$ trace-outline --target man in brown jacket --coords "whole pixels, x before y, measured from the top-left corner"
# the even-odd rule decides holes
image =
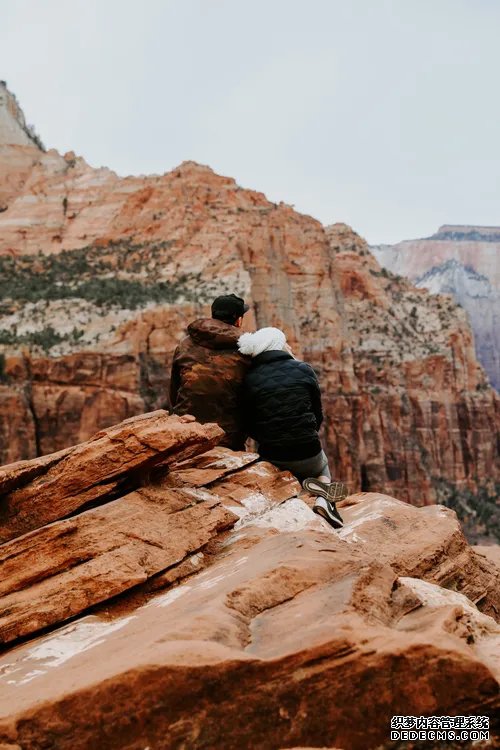
[[[200,423],[217,422],[227,434],[220,443],[235,450],[244,450],[246,435],[243,427],[241,401],[243,380],[251,360],[240,354],[237,348],[237,342],[240,336],[243,316],[249,309],[242,298],[232,294],[217,297],[212,304],[212,318],[195,320],[188,327],[188,336],[181,341],[175,351],[172,365],[170,387],[170,408],[176,415],[193,414]]]

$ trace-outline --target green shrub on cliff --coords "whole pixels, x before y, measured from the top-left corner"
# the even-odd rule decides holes
[[[108,308],[112,306],[133,309],[151,304],[173,303],[182,299],[189,300],[194,298],[194,289],[199,289],[194,275],[181,275],[171,280],[154,280],[158,273],[172,258],[168,252],[171,243],[165,242],[150,246],[119,243],[103,248],[89,247],[46,256],[41,254],[14,258],[9,256],[0,257],[0,300],[10,300],[23,303],[69,299],[84,299],[99,307]],[[145,268],[148,273],[144,279]]]
[[[47,326],[41,330],[19,334],[14,330],[0,329],[0,344],[19,346],[23,345],[39,347],[47,352],[54,346],[60,343],[68,338],[68,336],[59,334],[52,326]]]

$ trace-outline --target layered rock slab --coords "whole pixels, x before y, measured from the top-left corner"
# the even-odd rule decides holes
[[[238,473],[239,482],[242,468],[258,461],[259,457],[256,453],[241,451],[232,452],[222,447],[217,447],[211,450],[190,458],[185,461],[179,461],[172,468],[166,480],[171,487],[181,486],[200,487],[210,485],[234,471]],[[267,475],[270,467],[266,467],[262,474]]]
[[[7,643],[72,617],[89,608],[145,581],[152,576],[183,561],[187,556],[205,546],[213,536],[236,521],[237,517],[214,500],[196,504],[196,499],[174,490],[162,491],[146,488],[70,519],[57,522],[0,546],[0,567],[2,574],[0,585],[0,643]]]
[[[253,466],[258,457],[254,454],[217,448],[186,461],[186,441],[185,426],[189,427],[199,449],[213,441],[214,425],[201,426],[188,419],[158,413],[127,421],[107,432],[122,437],[131,428],[136,439],[149,446],[155,441],[172,440],[172,434],[177,434],[177,448],[165,463],[166,452],[160,452],[156,466],[148,470],[149,463],[142,463],[141,488],[112,501],[104,496],[103,505],[74,515],[70,518],[54,522],[0,545],[0,644],[14,641],[72,617],[156,576],[149,589],[162,588],[196,570],[203,555],[201,551],[217,533],[231,526],[246,513],[245,505],[230,495],[234,487],[240,487],[251,507],[256,493],[268,507],[294,496],[301,487],[292,477],[265,463]],[[87,444],[32,462],[27,462],[4,468],[3,475],[6,483],[28,481],[33,471],[48,472],[73,453],[86,455]],[[109,444],[98,437],[91,448],[102,473],[109,464]],[[66,484],[74,486],[77,477],[66,476]],[[185,458],[171,467],[169,463],[177,457]],[[129,461],[131,473],[136,471],[136,463]],[[225,477],[227,485],[217,489]],[[228,506],[233,503],[236,514]]]
[[[339,504],[346,524],[339,532],[339,537],[354,547],[364,549],[369,554],[375,548],[379,560],[388,564],[399,574],[423,579],[465,594],[485,612],[496,619],[500,619],[500,568],[468,545],[455,512],[440,505],[435,505],[418,508],[380,493],[357,493]]]
[[[465,600],[448,602],[445,594],[432,600],[411,588],[412,579],[399,580],[390,566],[378,563],[325,528],[275,534],[248,525],[244,530],[254,538],[249,548],[241,537],[222,547],[221,555],[209,569],[130,613],[108,621],[89,616],[31,644],[23,645],[0,660],[2,697],[15,691],[15,703],[0,714],[0,741],[18,743],[23,749],[41,747],[48,737],[57,748],[178,748],[275,748],[310,744],[358,749],[375,748],[387,738],[391,715],[470,713],[492,714],[498,706],[498,680],[480,649],[498,638],[499,627]],[[476,638],[474,646],[455,624],[471,606],[470,627]],[[306,507],[310,523],[318,523]],[[426,584],[439,593],[442,587]]]
[[[270,748],[309,746],[371,750],[387,740],[392,715],[479,713],[493,716],[498,708],[498,624],[455,588],[467,592],[484,611],[495,613],[494,581],[499,579],[494,563],[468,549],[453,511],[413,507],[374,492],[351,496],[343,503],[344,529],[338,534],[312,512],[293,477],[248,454],[217,448],[177,463],[146,465],[137,489],[99,506],[47,525],[0,546],[3,557],[1,584],[4,634],[32,640],[9,647],[0,657],[0,743],[31,750],[52,746],[62,750],[137,750],[145,748]],[[101,601],[91,613],[33,640],[34,630],[78,614]],[[150,594],[158,586],[169,590]]]
[[[170,417],[166,411],[160,410],[126,420],[113,427],[97,433],[91,440],[55,455],[5,467],[0,474],[0,492],[2,480],[9,491],[0,496],[0,542],[6,541],[74,513],[87,504],[112,497],[134,482],[138,483],[142,474],[160,463],[164,466],[208,449],[219,441],[224,432],[215,424],[200,425],[191,417]]]

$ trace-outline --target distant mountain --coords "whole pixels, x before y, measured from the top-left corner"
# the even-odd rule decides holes
[[[500,227],[444,225],[432,237],[416,240],[404,241],[395,245],[374,245],[371,249],[380,264],[393,272],[407,277],[419,287],[424,288],[435,294],[442,293],[451,294],[468,313],[474,334],[476,353],[494,387],[500,390]]]

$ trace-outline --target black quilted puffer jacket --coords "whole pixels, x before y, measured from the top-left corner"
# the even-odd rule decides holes
[[[259,453],[263,458],[279,460],[300,460],[316,455],[321,449],[318,433],[323,418],[319,383],[312,367],[306,363],[295,359],[285,351],[268,351],[254,357],[245,378],[243,392],[245,425],[248,432],[259,444]]]

